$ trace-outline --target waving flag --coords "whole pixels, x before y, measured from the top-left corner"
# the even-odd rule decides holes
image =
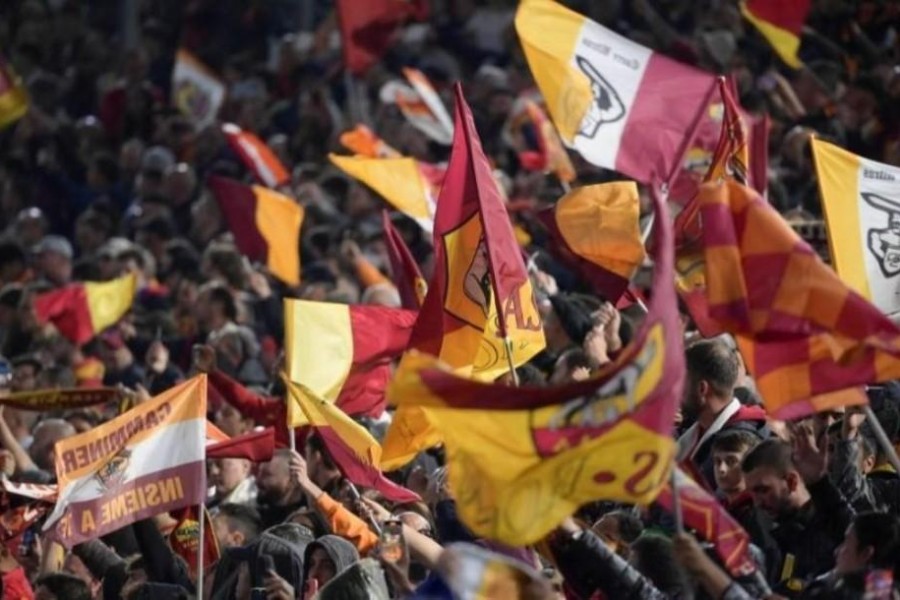
[[[675,467],[681,514],[687,527],[696,531],[698,535],[714,545],[717,554],[733,577],[750,576],[757,567],[749,552],[750,537],[717,500],[679,468]],[[674,506],[673,489],[668,483],[655,501],[671,512]]]
[[[264,264],[271,273],[290,286],[299,286],[301,268],[299,251],[301,230],[305,209],[292,199],[262,186],[246,186],[234,180],[213,176],[208,179],[208,184],[234,237],[236,245],[240,252],[251,260]]]
[[[645,183],[672,180],[713,95],[715,79],[712,75],[681,64],[652,51],[550,0],[524,0],[519,7],[515,22],[528,64],[546,100],[548,110],[564,141],[594,165],[618,171]]]
[[[11,67],[1,55],[0,57],[0,130],[17,121],[27,113],[29,105],[27,92],[17,75],[13,71]]]
[[[132,523],[165,512],[203,503],[207,494],[204,444],[206,425],[206,375],[200,375],[170,389],[151,400],[85,433],[60,440],[55,449],[59,495],[55,508],[43,529],[55,528],[58,538],[68,547],[98,537]]]
[[[772,208],[753,191],[731,180],[718,184],[704,184],[700,196],[710,316],[726,330],[745,339],[741,352],[771,415],[785,420],[834,406],[865,401],[865,395],[848,388],[900,377],[900,330],[875,307],[843,282]]]
[[[174,517],[177,523],[167,537],[172,550],[186,562],[192,577],[197,577],[199,570],[197,566],[198,550],[200,538],[198,511],[197,506],[188,506],[183,509]],[[204,522],[203,553],[204,571],[212,568],[221,556],[215,530],[205,505],[202,509]]]
[[[820,194],[823,203],[834,267],[843,281],[885,313],[892,314],[900,312],[900,218],[900,168],[866,159],[823,141],[813,139],[812,146],[817,171]]]
[[[285,299],[285,367],[290,380],[306,386],[317,396],[337,404],[346,414],[381,414],[384,404],[384,391],[391,374],[390,361],[406,350],[417,312],[376,306],[352,305]]]
[[[222,125],[222,130],[229,145],[240,158],[243,163],[259,182],[268,188],[274,188],[286,183],[290,180],[290,174],[272,150],[258,137],[252,132],[244,131],[236,125],[229,123]]]
[[[345,67],[354,74],[362,74],[379,61],[391,45],[399,27],[410,17],[422,20],[427,17],[427,3],[423,0],[367,0],[363,3],[356,0],[336,0],[338,21],[342,39],[342,50]]]
[[[461,518],[477,535],[516,546],[529,544],[540,539],[585,503],[601,499],[643,504],[653,500],[665,484],[674,455],[672,431],[675,412],[680,402],[683,379],[683,349],[673,286],[672,232],[664,204],[656,199],[657,247],[654,293],[648,313],[634,339],[612,364],[591,380],[552,387],[512,387],[474,381],[454,375],[433,357],[411,353],[408,368],[400,368],[388,391],[390,402],[421,408],[440,431],[445,442],[450,482]]]
[[[576,178],[575,170],[552,123],[538,104],[529,98],[521,96],[514,105],[510,117],[504,129],[504,134],[510,144],[518,150],[519,160],[523,167],[531,171],[552,172],[563,182],[570,183]]]
[[[206,455],[207,459],[216,458],[241,458],[256,462],[266,462],[272,459],[275,449],[275,433],[273,428],[267,428],[260,431],[254,431],[232,438],[228,438],[210,443],[209,436],[209,430],[207,430],[207,438]],[[208,428],[212,423],[207,423]]]
[[[385,243],[391,267],[392,279],[399,292],[403,309],[418,310],[421,306],[427,290],[427,284],[410,250],[400,234],[392,224],[388,211],[384,210],[382,216]]]
[[[214,122],[226,96],[226,88],[224,83],[213,71],[185,49],[178,49],[172,76],[172,102],[181,113],[191,119],[198,131]]]
[[[372,158],[401,158],[400,153],[389,145],[379,137],[370,129],[364,125],[359,124],[353,129],[345,132],[341,134],[339,139],[341,144],[356,155]]]
[[[436,214],[434,240],[436,268],[411,338],[410,347],[438,357],[460,373],[484,379],[493,379],[509,371],[509,362],[504,338],[509,337],[513,353],[511,362],[517,366],[529,360],[545,346],[541,319],[536,306],[530,281],[504,204],[479,140],[470,111],[457,84],[454,143]],[[412,459],[418,451],[437,440],[433,429],[425,427],[427,420],[413,408],[405,407],[398,412],[387,434],[384,445],[384,469],[397,467]]]
[[[307,388],[288,380],[288,427],[296,427],[309,424],[321,438],[330,456],[345,477],[355,484],[378,491],[389,501],[402,503],[419,501],[419,496],[385,478],[379,468],[382,448],[367,430],[334,405],[319,398]]]
[[[328,159],[344,172],[368,186],[384,198],[396,209],[414,220],[428,233],[432,233],[434,222],[435,202],[444,178],[444,169],[410,158],[369,158],[362,156],[347,157],[330,154]]]
[[[51,322],[64,337],[77,344],[84,344],[107,328],[119,321],[131,309],[136,291],[136,278],[132,273],[123,277],[106,282],[88,282],[71,284],[63,288],[38,295],[34,300],[34,308],[38,319],[43,322]]]
[[[549,231],[557,254],[567,263],[575,267],[583,278],[591,283],[594,289],[610,302],[616,303],[627,289],[631,278],[643,261],[645,254],[639,223],[640,210],[637,186],[632,182],[615,182],[577,188],[560,199],[554,207],[542,211],[539,216]]]
[[[393,81],[383,86],[380,92],[382,102],[396,104],[399,109],[408,122],[435,142],[445,145],[451,144],[453,139],[454,125],[443,103],[427,78],[422,72],[411,68],[404,68],[403,72],[409,85],[398,81]]]
[[[811,0],[748,0],[741,3],[741,11],[744,17],[760,31],[787,65],[796,69],[801,67],[802,63],[797,55],[800,45],[802,31],[811,6]]]

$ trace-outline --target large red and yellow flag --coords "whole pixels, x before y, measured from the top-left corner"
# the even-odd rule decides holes
[[[645,252],[639,223],[640,211],[638,191],[635,182],[614,182],[577,188],[561,198],[554,207],[542,211],[538,216],[547,228],[557,255],[564,261],[577,269],[578,273],[600,294],[610,302],[616,303],[627,289],[631,278],[644,260]]]
[[[381,213],[384,232],[384,239],[391,268],[391,273],[394,284],[400,295],[402,307],[411,310],[418,310],[422,305],[427,289],[427,284],[411,252],[400,233],[392,224],[389,211],[385,210]]]
[[[522,255],[514,236],[511,223],[489,163],[482,150],[471,113],[462,94],[461,86],[456,87],[455,132],[452,151],[435,218],[434,243],[436,268],[410,341],[410,347],[438,358],[462,375],[489,380],[495,379],[509,370],[505,337],[511,342],[513,365],[522,365],[545,347],[542,324]],[[417,452],[440,441],[435,429],[427,426],[427,419],[412,406],[399,409],[385,439],[383,467],[388,470],[411,460]]]
[[[61,289],[48,292],[36,296],[34,300],[35,313],[40,321],[53,323],[62,335],[76,344],[83,344],[108,327],[118,322],[131,308],[136,292],[136,278],[133,273],[107,282],[88,282],[71,284]]]
[[[70,547],[157,514],[203,503],[206,497],[205,439],[206,423],[206,375],[200,375],[170,389],[151,400],[87,432],[58,441],[55,448],[59,497],[44,529],[54,528],[61,542]]]
[[[209,178],[208,184],[234,237],[237,249],[249,259],[264,264],[271,273],[287,284],[293,286],[299,285],[301,269],[300,252],[300,233],[304,216],[304,208],[292,199],[272,190],[258,185],[248,186],[224,177],[214,176]]]
[[[222,124],[222,130],[229,145],[238,156],[246,167],[260,183],[269,188],[275,188],[290,181],[290,174],[276,154],[253,132],[245,131],[236,125],[231,123]]]
[[[0,56],[0,130],[22,118],[28,112],[29,102],[27,92],[21,81],[6,61],[4,57]]]
[[[352,415],[360,414],[377,416],[383,412],[385,389],[391,374],[391,360],[400,356],[407,348],[417,312],[377,306],[353,305],[285,299],[285,369],[290,380],[306,386],[317,396],[336,404],[346,413]]]
[[[794,418],[835,406],[865,402],[865,395],[853,387],[900,377],[900,330],[874,306],[847,286],[761,197],[750,189],[734,181],[703,185],[700,196],[707,275],[706,285],[710,316],[725,330],[737,335],[748,370],[754,375],[758,389],[771,414],[780,419]]]
[[[292,428],[309,424],[321,438],[330,456],[346,478],[357,485],[376,490],[390,501],[401,503],[419,501],[419,496],[407,489],[385,478],[380,469],[381,457],[381,446],[363,426],[353,420],[339,408],[317,396],[309,388],[287,380],[288,395],[288,426]]]
[[[645,319],[635,337],[612,364],[591,380],[548,388],[528,387],[515,388],[461,378],[431,355],[409,354],[407,368],[399,370],[388,391],[391,402],[421,408],[440,431],[445,442],[449,477],[461,518],[478,535],[519,547],[540,539],[584,503],[602,499],[642,504],[653,500],[665,484],[674,456],[673,423],[683,384],[683,350],[674,290],[671,284],[673,273],[672,232],[664,204],[657,200],[657,247],[654,293]]]
[[[747,576],[758,568],[749,553],[750,537],[740,525],[714,497],[679,468],[675,467],[675,476],[682,517],[686,526],[696,531],[698,535],[714,545],[716,552],[730,573],[735,577]],[[675,506],[673,488],[668,483],[655,501],[671,512]]]
[[[772,46],[776,52],[787,65],[796,69],[801,67],[802,63],[797,55],[800,46],[802,30],[811,7],[811,0],[747,0],[741,3],[741,11],[744,17],[757,28]]]

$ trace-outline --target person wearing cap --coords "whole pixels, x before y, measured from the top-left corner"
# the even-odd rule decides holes
[[[37,274],[55,287],[63,287],[72,281],[73,260],[74,252],[71,244],[66,238],[56,235],[46,235],[38,244],[35,249]]]

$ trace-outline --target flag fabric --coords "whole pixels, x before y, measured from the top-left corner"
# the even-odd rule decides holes
[[[54,484],[36,484],[10,481],[5,475],[2,478],[2,488],[5,493],[11,495],[19,496],[51,504],[55,503],[58,496],[58,486]]]
[[[744,17],[763,35],[786,65],[796,69],[802,67],[802,63],[797,55],[800,46],[802,30],[811,7],[811,0],[747,0],[741,3],[741,11]]]
[[[177,522],[168,536],[169,543],[173,551],[179,556],[185,560],[192,578],[196,578],[199,572],[197,559],[198,555],[200,532],[197,506],[189,506],[178,511],[173,515]],[[214,528],[208,512],[203,505],[202,510],[204,522],[203,553],[204,572],[208,572],[220,558],[220,551]]]
[[[252,431],[245,434],[206,445],[206,455],[207,459],[216,458],[241,458],[256,462],[266,462],[272,459],[275,449],[275,433],[273,428],[267,428],[260,431]],[[207,431],[207,440],[210,435]]]
[[[407,348],[417,312],[378,306],[352,305],[285,299],[285,366],[289,379],[305,386],[317,396],[337,404],[346,414],[381,414],[384,404],[384,392],[391,374],[390,360],[398,357]]]
[[[38,295],[34,300],[34,310],[39,321],[52,323],[63,336],[77,344],[84,344],[107,328],[118,322],[131,308],[136,292],[136,278],[133,273],[107,282],[87,282],[71,284],[63,288]]]
[[[560,181],[567,183],[574,181],[576,175],[575,170],[554,126],[537,102],[527,97],[520,97],[514,104],[508,121],[504,128],[504,133],[512,147],[517,149],[519,161],[526,170],[554,173]]]
[[[8,406],[17,410],[40,411],[48,411],[69,410],[98,405],[117,400],[120,394],[116,388],[102,387],[94,388],[46,389],[20,392],[11,392],[0,397],[0,405]]]
[[[435,90],[425,75],[417,69],[405,67],[403,73],[415,94],[411,95],[397,94],[395,101],[404,117],[414,126],[434,141],[448,146],[453,142],[454,124],[446,108]]]
[[[217,116],[226,96],[226,86],[214,72],[188,51],[184,49],[178,49],[172,76],[172,102],[179,112],[190,118],[198,131],[215,122]]]
[[[60,440],[55,446],[56,470],[59,488],[58,502],[43,529],[54,528],[57,538],[68,547],[98,537],[127,525],[160,513],[203,503],[206,498],[205,444],[207,387],[206,376],[200,375],[174,387],[127,412],[84,433]]]
[[[345,67],[352,73],[359,75],[364,73],[372,66],[377,63],[388,50],[399,27],[411,17],[422,21],[427,15],[427,3],[423,0],[368,0],[361,2],[354,0],[337,0],[336,8],[342,40],[342,50]]]
[[[396,209],[417,222],[426,232],[431,233],[434,225],[435,202],[444,178],[444,169],[408,157],[394,158],[370,158],[362,156],[349,157],[330,154],[329,159],[332,163],[348,175],[358,180],[375,191]]]
[[[546,100],[548,110],[564,141],[594,165],[618,171],[642,182],[669,182],[674,176],[708,106],[714,90],[715,79],[712,75],[679,63],[639,45],[551,0],[525,0],[520,4],[515,20],[516,28],[532,73]]]
[[[208,184],[234,237],[238,250],[251,260],[263,263],[273,275],[290,286],[299,286],[301,269],[300,252],[300,234],[305,212],[302,206],[291,198],[267,188],[256,185],[248,186],[231,179],[212,175],[208,180]]]
[[[275,188],[290,181],[290,174],[275,153],[255,134],[244,130],[232,123],[222,124],[222,130],[229,145],[238,156],[246,167],[254,176],[258,182],[269,188]]]
[[[614,182],[577,188],[561,198],[554,207],[542,210],[538,217],[547,228],[556,251],[560,258],[577,269],[579,273],[595,290],[610,302],[616,303],[627,290],[631,278],[643,262],[645,255],[639,222],[640,212],[638,189],[634,182]]]
[[[779,419],[791,419],[835,406],[866,401],[858,386],[900,377],[900,330],[872,304],[848,287],[758,194],[733,180],[701,186],[700,201],[707,274],[706,286],[710,315],[725,330],[738,336],[745,361],[770,414]]]
[[[410,250],[401,235],[393,225],[388,211],[384,210],[382,214],[382,220],[384,232],[384,239],[391,268],[392,279],[400,295],[402,307],[406,309],[417,310],[421,307],[427,290],[427,284]]]
[[[407,489],[385,478],[379,467],[381,460],[381,446],[364,427],[354,421],[335,405],[318,397],[304,386],[288,381],[288,427],[296,427],[309,424],[322,440],[330,456],[345,477],[356,485],[376,490],[390,501],[400,503],[420,501],[419,496]]]
[[[0,56],[0,130],[19,120],[28,112],[29,100],[27,92],[19,77],[15,73],[4,57]]]
[[[437,209],[434,232],[435,270],[410,342],[410,347],[437,357],[462,374],[484,379],[493,379],[509,371],[509,362],[504,337],[508,336],[513,350],[512,363],[518,367],[545,347],[542,324],[522,256],[513,234],[511,223],[490,166],[482,150],[471,113],[457,83],[453,147]],[[383,468],[397,468],[412,459],[416,453],[439,439],[422,414],[414,406],[398,410],[385,438]]]
[[[372,158],[400,158],[401,154],[379,137],[370,129],[366,126],[358,123],[355,128],[347,131],[341,134],[339,139],[341,144],[356,155]]]
[[[820,194],[824,208],[834,268],[843,281],[886,314],[900,313],[900,211],[900,168],[866,159],[823,141],[814,139],[812,143]]]
[[[693,529],[703,539],[713,544],[717,554],[733,577],[743,577],[752,574],[757,568],[749,552],[750,537],[740,525],[714,497],[679,468],[675,466],[675,476],[682,517],[687,528]],[[674,510],[674,493],[671,485],[667,484],[655,501],[668,511]]]
[[[641,504],[652,501],[664,486],[676,450],[672,433],[675,412],[680,402],[684,370],[682,341],[673,285],[672,231],[665,206],[656,198],[656,257],[652,299],[646,316],[634,338],[613,363],[590,380],[551,387],[511,387],[466,379],[453,374],[434,357],[411,353],[409,369],[400,368],[388,391],[391,402],[421,407],[443,435],[451,488],[462,520],[477,535],[519,547],[539,540],[582,505],[599,499]]]

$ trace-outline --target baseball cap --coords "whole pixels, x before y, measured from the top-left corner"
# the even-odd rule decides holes
[[[175,164],[175,156],[170,150],[162,146],[153,146],[145,151],[141,163],[141,170],[145,172],[152,172],[162,175],[171,167]]]
[[[40,254],[46,252],[54,252],[62,255],[69,259],[73,258],[74,252],[71,243],[64,237],[56,235],[47,235],[42,238],[35,248],[35,253]]]

